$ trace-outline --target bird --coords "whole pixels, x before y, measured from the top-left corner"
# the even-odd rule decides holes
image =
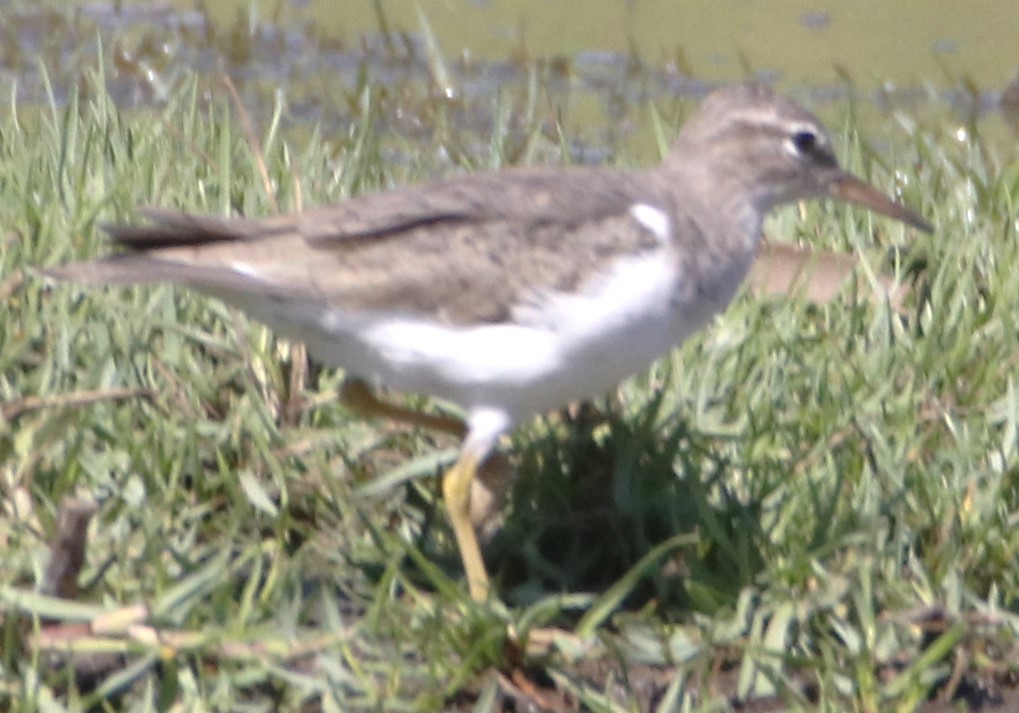
[[[610,392],[621,381],[644,370],[722,312],[740,288],[759,247],[765,215],[781,205],[824,198],[853,203],[927,233],[934,229],[923,217],[840,167],[828,132],[813,114],[765,85],[749,83],[722,87],[711,92],[683,125],[661,163],[651,168],[523,167],[475,172],[357,196],[332,205],[270,217],[199,215],[166,208],[141,208],[145,222],[104,225],[119,253],[44,270],[49,279],[112,285],[171,283],[188,287],[239,308],[283,337],[305,343],[313,359],[342,369],[351,387],[347,395],[366,411],[401,417],[463,436],[457,460],[442,476],[441,489],[472,599],[483,602],[492,595],[489,577],[469,512],[472,480],[506,434],[527,418]],[[395,391],[423,394],[460,406],[464,420],[413,413],[379,399],[373,390],[380,385]]]

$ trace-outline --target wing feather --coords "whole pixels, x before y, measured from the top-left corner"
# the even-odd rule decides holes
[[[158,208],[142,209],[148,224],[106,226],[114,241],[130,253],[48,271],[50,277],[122,284],[164,281],[180,283],[220,296],[233,292],[255,291],[284,299],[317,300],[350,310],[393,311],[425,316],[452,323],[487,322],[506,318],[519,301],[542,291],[573,289],[613,256],[661,246],[658,240],[629,215],[633,203],[649,201],[635,172],[580,168],[565,172],[539,168],[467,175],[395,191],[362,195],[338,204],[295,214],[257,219],[195,215]]]

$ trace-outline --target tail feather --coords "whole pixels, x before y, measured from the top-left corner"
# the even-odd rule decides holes
[[[57,282],[69,281],[83,284],[102,285],[135,285],[157,283],[175,283],[188,285],[211,293],[228,292],[242,292],[260,289],[264,284],[255,277],[222,267],[193,265],[143,254],[128,253],[92,261],[81,262],[39,270],[44,277]]]
[[[140,212],[149,222],[143,225],[121,224],[104,225],[103,229],[112,237],[113,242],[128,251],[104,258],[39,270],[43,276],[54,281],[72,281],[89,284],[125,285],[164,282],[185,284],[214,294],[266,289],[267,284],[256,276],[232,267],[232,259],[229,255],[204,262],[195,258],[203,248],[209,248],[202,255],[211,256],[217,253],[216,243],[261,239],[294,231],[293,219],[285,216],[256,220],[190,214],[161,208],[143,208]]]
[[[162,248],[199,245],[240,239],[243,236],[239,219],[224,218],[205,215],[194,215],[167,209],[150,207],[142,209],[141,213],[152,223],[148,225],[116,224],[106,224],[101,227],[112,237],[115,243],[123,247],[140,252],[155,250]]]

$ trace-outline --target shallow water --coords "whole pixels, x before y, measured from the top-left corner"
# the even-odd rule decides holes
[[[192,75],[208,78],[210,99],[226,97],[218,78],[226,73],[239,88],[245,107],[257,116],[269,116],[277,100],[286,103],[286,122],[321,123],[328,132],[348,130],[365,87],[381,88],[387,108],[379,116],[396,134],[409,139],[435,132],[443,120],[473,138],[479,153],[499,122],[543,124],[552,143],[560,133],[570,137],[574,161],[602,162],[623,148],[642,157],[658,152],[648,113],[652,105],[671,126],[685,110],[684,99],[702,97],[714,84],[751,77],[777,84],[832,120],[840,120],[851,97],[864,121],[904,106],[912,115],[954,115],[961,123],[987,115],[997,126],[1001,92],[1017,69],[1008,63],[1014,27],[1019,27],[1019,3],[953,0],[904,2],[811,0],[619,0],[614,2],[467,0],[229,1],[197,6],[190,0],[168,3],[133,1],[66,4],[13,1],[0,11],[6,33],[0,55],[0,94],[23,104],[63,102],[80,83],[82,69],[101,68],[107,86],[120,106],[159,105]]]
[[[745,76],[748,70],[794,84],[838,84],[844,71],[862,85],[931,83],[941,85],[966,76],[982,87],[1001,87],[1015,72],[1015,31],[1019,26],[1019,3],[996,0],[899,0],[842,0],[623,0],[592,2],[586,0],[396,0],[344,2],[315,0],[283,4],[283,17],[312,21],[323,34],[349,38],[378,31],[380,15],[392,29],[414,33],[420,30],[416,7],[420,6],[442,47],[452,56],[465,55],[496,60],[524,50],[533,57],[572,56],[587,53],[628,53],[635,48],[649,62],[674,61],[693,76],[712,81],[728,81]],[[218,2],[208,8],[218,22],[230,23],[248,2]],[[275,7],[277,3],[260,3],[263,8]]]

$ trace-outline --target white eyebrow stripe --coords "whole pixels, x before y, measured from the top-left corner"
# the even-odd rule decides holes
[[[635,203],[629,207],[629,214],[641,225],[655,235],[662,244],[667,244],[671,237],[671,220],[666,212],[652,205],[644,203]]]

